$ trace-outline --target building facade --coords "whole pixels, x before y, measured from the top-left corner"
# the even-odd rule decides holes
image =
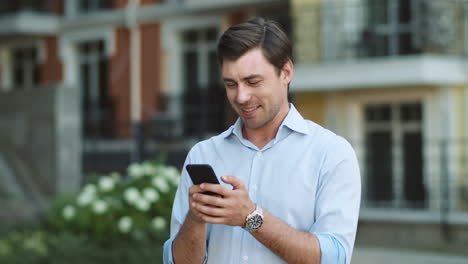
[[[278,20],[293,40],[295,55],[295,74],[291,87],[293,101],[304,116],[342,135],[350,141],[356,150],[362,170],[363,195],[358,243],[386,246],[396,246],[462,252],[462,245],[468,243],[468,82],[467,78],[468,30],[468,0],[229,0],[51,0],[35,1],[17,0],[0,3],[0,100],[11,101],[38,96],[43,93],[65,89],[71,93],[54,103],[63,107],[51,107],[51,120],[66,120],[50,122],[51,128],[62,141],[60,155],[50,155],[50,163],[68,163],[56,157],[69,157],[77,172],[122,170],[132,161],[153,157],[159,153],[169,153],[170,162],[180,165],[187,151],[194,142],[224,130],[235,118],[225,100],[215,53],[217,39],[225,28],[258,15]],[[11,142],[12,135],[25,127],[15,123],[16,131],[0,133],[0,143],[9,142],[9,147],[0,148],[0,170],[15,189],[27,189],[25,184],[15,179],[20,167],[28,167],[30,172],[44,170],[42,165],[10,165],[34,159],[38,154]],[[17,120],[20,109],[12,103],[4,120]],[[86,180],[76,176],[73,182],[77,185]],[[71,117],[59,117],[68,108]],[[38,119],[33,115],[26,120]],[[57,177],[63,182],[70,179]]]
[[[0,197],[19,197],[25,204],[38,198],[25,195],[33,188],[40,196],[49,197],[58,192],[72,191],[88,180],[80,175],[90,172],[122,171],[132,162],[156,157],[167,152],[169,162],[180,166],[189,148],[198,140],[220,132],[227,128],[235,118],[226,102],[217,64],[215,51],[217,39],[224,29],[256,15],[274,16],[288,9],[288,2],[276,0],[195,1],[191,0],[43,0],[11,0],[0,3],[0,98],[4,111],[0,115],[0,125],[9,128],[0,131],[0,174],[9,185],[0,189]],[[40,178],[48,179],[50,174],[53,182],[57,179],[64,184],[51,184],[47,192],[38,187],[46,184]],[[29,147],[37,142],[50,147],[34,151]],[[37,105],[46,108],[41,115]],[[34,130],[40,126],[47,127],[42,130]],[[36,162],[39,154],[42,162]]]
[[[467,1],[381,0],[296,0],[291,2],[296,53],[295,76],[291,88],[295,95],[297,107],[307,116],[348,139],[356,150],[362,170],[363,191],[358,242],[376,246],[393,246],[464,252],[461,247],[468,242],[467,226],[468,184],[468,88],[466,67],[468,47],[468,5]]]

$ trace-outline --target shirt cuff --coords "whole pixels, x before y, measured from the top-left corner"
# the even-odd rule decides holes
[[[174,239],[175,238],[170,238],[164,243],[163,248],[163,263],[166,264],[174,264],[174,261],[172,251],[172,246]],[[205,254],[205,258],[203,262],[203,264],[206,264],[207,260],[207,251]]]
[[[346,256],[344,248],[338,240],[332,236],[328,234],[320,234],[314,233],[319,241],[321,253],[321,264],[346,264]]]
[[[170,238],[164,243],[163,248],[163,263],[166,264],[174,264],[173,256],[172,251],[172,245],[174,238]]]

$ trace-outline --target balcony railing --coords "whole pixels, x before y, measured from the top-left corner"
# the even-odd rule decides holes
[[[292,22],[294,30],[294,41],[296,48],[296,58],[298,62],[313,63],[328,61],[380,57],[426,54],[457,56],[464,56],[468,54],[468,0],[446,0],[442,1],[424,0],[396,0],[392,1],[362,0],[342,1],[332,0],[330,1],[322,1],[318,4],[301,4],[294,7]]]
[[[159,104],[163,111],[158,112],[150,119],[142,121],[139,125],[141,129],[137,136],[131,122],[123,122],[116,120],[110,108],[83,112],[82,125],[84,141],[83,152],[83,171],[111,170],[109,169],[122,170],[134,157],[153,158],[159,153],[166,153],[176,164],[181,165],[190,146],[195,142],[221,132],[227,128],[228,109],[223,89],[215,87],[205,89],[200,89],[185,93],[180,96],[161,97]],[[177,108],[177,113],[168,110]]]
[[[421,142],[421,156],[413,155],[419,151],[412,149],[413,157],[397,151],[382,148],[378,159],[364,154],[360,157],[363,183],[362,208],[367,209],[375,209],[435,212],[450,213],[468,213],[468,138],[443,138],[426,139]],[[366,149],[366,143],[362,142],[351,141],[355,149]],[[403,144],[403,142],[392,142],[396,145]],[[406,143],[405,148],[409,148],[411,144]],[[372,174],[372,170],[378,172]]]

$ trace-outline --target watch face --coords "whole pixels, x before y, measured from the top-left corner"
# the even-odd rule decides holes
[[[262,225],[263,221],[262,217],[259,215],[254,215],[253,217],[249,219],[249,229],[254,230],[258,229],[261,225]]]

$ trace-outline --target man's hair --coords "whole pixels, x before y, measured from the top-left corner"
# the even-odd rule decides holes
[[[265,19],[260,17],[257,17],[248,21],[231,27],[223,33],[218,43],[217,50],[217,57],[219,65],[222,66],[224,60],[236,60],[247,52],[255,48],[260,48],[267,61],[273,65],[276,69],[278,74],[286,63],[290,60],[292,61],[292,49],[290,40],[280,27],[279,24],[274,21]]]

